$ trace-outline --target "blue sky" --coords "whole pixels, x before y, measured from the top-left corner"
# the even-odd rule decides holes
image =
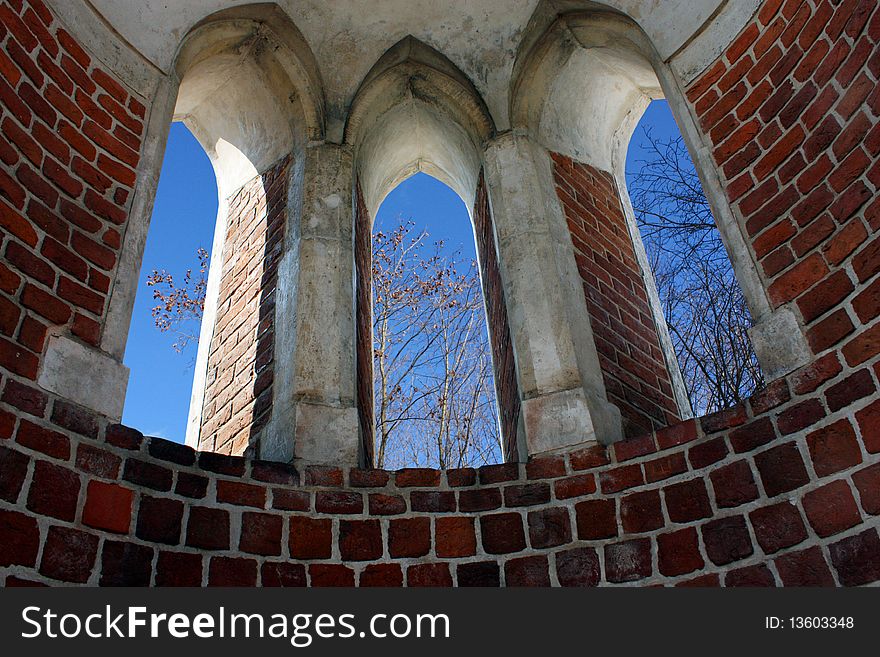
[[[197,265],[196,250],[201,247],[211,250],[217,207],[217,189],[210,161],[196,140],[182,124],[174,123],[171,128],[145,251],[124,362],[131,371],[122,422],[147,434],[183,442],[189,405],[197,346],[193,343],[181,354],[172,349],[173,337],[157,331],[149,310],[153,307],[152,290],[145,285],[147,275],[154,269],[167,269],[178,281],[187,269]],[[417,230],[427,229],[433,239],[443,239],[450,249],[460,248],[460,258],[473,259],[475,251],[472,228],[464,204],[452,190],[428,175],[418,174],[400,184],[385,200],[379,210],[377,220],[387,227],[400,218],[414,220]],[[655,101],[648,109],[634,135],[628,154],[628,170],[641,156],[642,126],[651,126],[655,136],[664,140],[679,133],[665,101]]]

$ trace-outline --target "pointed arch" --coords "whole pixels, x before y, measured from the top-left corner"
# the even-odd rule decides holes
[[[385,197],[397,184],[417,171],[422,171],[436,177],[456,191],[468,207],[472,206],[480,168],[481,145],[494,134],[495,125],[486,105],[473,83],[445,56],[412,36],[408,36],[391,48],[376,62],[359,87],[348,114],[344,139],[355,151],[357,171],[367,208],[372,216]]]

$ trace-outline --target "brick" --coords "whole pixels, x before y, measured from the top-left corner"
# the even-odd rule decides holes
[[[309,577],[311,586],[316,587],[353,587],[355,582],[353,570],[347,566],[336,564],[310,564],[308,568]]]
[[[528,516],[529,538],[531,546],[536,549],[540,549],[562,545],[571,541],[571,528],[568,511],[564,508],[550,508],[541,510],[529,512]]]
[[[410,495],[410,502],[411,510],[415,512],[444,513],[455,512],[457,508],[455,494],[453,491],[413,491]]]
[[[505,582],[508,587],[550,587],[549,566],[546,555],[538,555],[519,558],[510,560],[505,563]]]
[[[153,548],[132,543],[116,541],[105,541],[102,549],[100,586],[119,586],[140,587],[149,586],[152,573]]]
[[[701,527],[701,531],[707,555],[712,562],[719,567],[750,556],[754,551],[745,521],[742,515],[710,521]]]
[[[343,485],[343,473],[341,469],[335,467],[325,466],[307,466],[305,470],[304,485],[312,486],[339,487]]]
[[[525,537],[521,515],[517,513],[499,513],[480,516],[480,526],[483,549],[490,554],[502,554],[520,551],[525,548]]]
[[[0,338],[0,365],[15,374],[32,380],[36,378],[39,360],[36,356],[11,342]]]
[[[667,486],[663,489],[663,493],[669,518],[674,522],[689,522],[711,516],[711,509],[705,484],[702,479],[695,479]]]
[[[610,582],[616,583],[640,580],[650,576],[652,572],[651,540],[644,538],[606,545],[604,551],[606,579]]]
[[[865,512],[871,515],[880,515],[880,464],[874,464],[855,473],[852,478],[854,484],[858,491],[861,505]]]
[[[230,546],[230,521],[228,511],[206,507],[190,506],[186,530],[186,546],[209,550],[228,550]]]
[[[27,474],[30,459],[25,455],[17,451],[11,450],[0,446],[0,500],[12,503],[16,502]]]
[[[772,587],[776,586],[775,578],[767,566],[761,564],[757,565],[738,569],[731,571],[725,575],[725,586],[730,587]]]
[[[97,556],[98,537],[85,532],[65,527],[51,526],[48,530],[46,541],[43,550],[39,571],[44,576],[65,582],[84,583],[88,581]]]
[[[446,471],[447,480],[449,487],[456,487],[471,486],[475,484],[477,475],[476,470],[472,468],[459,468],[457,469],[451,469]]]
[[[57,425],[81,435],[91,438],[96,438],[98,434],[98,425],[96,417],[94,413],[86,409],[69,402],[58,399],[54,404],[51,418],[53,423]]]
[[[544,457],[533,457],[526,463],[526,475],[528,479],[548,479],[562,477],[566,474],[564,457],[559,455]]]
[[[480,488],[471,490],[463,490],[459,492],[459,507],[460,511],[468,513],[496,509],[501,506],[501,491],[497,488]]]
[[[746,460],[740,460],[713,471],[710,476],[718,508],[729,508],[738,506],[757,499],[759,493],[752,474],[751,468]]]
[[[311,496],[307,491],[284,489],[277,489],[273,489],[272,500],[272,508],[290,511],[309,511],[311,508]]]
[[[149,454],[155,458],[185,466],[189,466],[195,464],[195,451],[189,446],[160,438],[151,437],[147,445]]]
[[[399,564],[370,564],[360,574],[358,585],[361,587],[403,587],[403,573]]]
[[[871,395],[876,389],[869,370],[865,369],[855,373],[826,390],[825,396],[828,407],[832,412],[846,407],[858,400]]]
[[[476,553],[476,537],[473,518],[463,517],[439,517],[434,520],[435,526],[435,539],[436,543],[435,550],[438,557],[443,558],[452,558],[472,556]]]
[[[112,424],[107,426],[105,433],[105,441],[114,446],[128,450],[138,450],[143,440],[143,435],[137,430],[118,424]]]
[[[184,507],[183,503],[177,500],[143,495],[140,501],[136,529],[136,537],[148,542],[175,545],[179,544],[180,540]]]
[[[160,551],[157,560],[155,586],[195,587],[201,585],[202,579],[202,556],[198,554]]]
[[[640,464],[632,464],[599,473],[599,479],[602,492],[606,494],[619,492],[635,486],[644,484],[644,479]]]
[[[519,468],[517,463],[507,463],[505,464],[488,465],[483,466],[478,469],[480,484],[488,485],[515,480],[519,478]]]
[[[208,578],[208,586],[227,587],[255,587],[257,580],[257,562],[251,559],[215,556],[210,559]]]
[[[511,507],[528,506],[547,503],[550,499],[550,488],[549,484],[543,483],[536,483],[534,484],[518,485],[505,487],[504,492],[504,496],[505,506]]]
[[[369,487],[380,488],[386,486],[390,479],[390,475],[387,471],[381,470],[370,470],[352,469],[349,473],[349,479],[351,487]]]
[[[407,567],[407,587],[452,587],[452,577],[449,569],[449,565],[444,563],[434,563],[430,564],[419,564]]]
[[[616,509],[614,499],[596,499],[577,503],[575,507],[578,539],[583,540],[595,540],[615,537],[618,533]]]
[[[15,511],[0,509],[0,567],[17,566],[31,567],[35,566],[40,544],[40,534],[36,519]]]
[[[782,435],[788,435],[802,430],[814,424],[824,418],[826,414],[825,410],[820,401],[814,398],[806,400],[787,409],[780,414],[777,419],[777,425]]]
[[[596,446],[575,451],[569,454],[569,460],[572,470],[579,471],[600,467],[606,465],[610,462],[605,448],[600,446]]]
[[[28,495],[27,508],[37,514],[48,516],[69,522],[73,522],[76,516],[80,486],[80,479],[75,473],[68,469],[45,461],[37,461],[34,468],[34,472]]]
[[[401,496],[375,493],[369,495],[368,503],[370,515],[397,515],[406,512],[407,508],[405,499]]]
[[[132,458],[128,458],[125,462],[123,473],[123,479],[132,483],[160,491],[170,491],[173,477],[171,470],[146,461]]]
[[[297,559],[329,559],[332,555],[332,521],[328,519],[314,519],[303,516],[294,516],[290,518],[289,551],[292,558]]]
[[[175,489],[176,494],[193,499],[202,499],[206,496],[208,484],[208,479],[204,477],[185,472],[179,472]]]
[[[429,517],[418,517],[414,518],[396,519],[389,521],[388,538],[389,553],[392,558],[418,557],[426,555],[431,549],[431,522]]]
[[[6,260],[27,277],[42,283],[48,287],[53,287],[55,280],[55,273],[50,265],[27,249],[14,242],[8,242],[5,254]]]
[[[757,541],[766,554],[771,554],[800,543],[807,539],[806,528],[796,505],[788,501],[784,501],[777,504],[756,509],[749,514],[749,518],[753,527]]]
[[[217,483],[217,502],[243,506],[247,506],[260,509],[264,508],[266,503],[266,490],[264,487],[232,481],[220,480]]]
[[[809,479],[803,461],[795,443],[787,443],[773,448],[757,455],[755,461],[767,496],[771,497],[791,491],[808,483]]]
[[[772,441],[776,436],[772,423],[767,417],[756,419],[749,423],[730,432],[730,442],[735,453],[749,452]]]
[[[87,489],[86,500],[82,516],[82,522],[87,526],[114,533],[124,534],[128,533],[131,522],[133,500],[134,496],[133,491],[117,485],[96,481],[89,481]]]
[[[807,443],[816,473],[821,477],[829,475],[854,466],[862,462],[861,452],[852,426],[848,420],[841,420],[833,424],[811,433],[807,437]]]
[[[820,548],[813,547],[799,552],[789,553],[779,557],[774,561],[782,583],[786,586],[834,586],[834,580]]]
[[[340,491],[318,491],[315,496],[315,507],[317,512],[336,515],[341,514],[357,514],[363,512],[363,496],[359,493]]]
[[[398,487],[435,487],[440,485],[440,470],[425,468],[412,468],[397,471],[395,478],[395,482]]]
[[[829,546],[832,562],[837,571],[841,584],[847,586],[857,586],[871,583],[880,580],[880,539],[876,529],[872,528],[859,534],[844,539]]]
[[[457,585],[460,587],[496,587],[500,586],[500,569],[497,563],[493,561],[486,562],[464,563],[458,565],[456,570],[457,578]]]
[[[22,419],[16,435],[16,441],[23,446],[43,453],[54,458],[67,461],[70,455],[70,440],[66,435],[45,428]]]
[[[824,538],[841,532],[854,526],[861,522],[861,516],[849,486],[843,481],[836,481],[821,487],[804,495],[802,502],[808,521],[819,536]]]
[[[688,450],[688,455],[691,465],[694,469],[701,469],[717,462],[726,457],[728,453],[728,448],[726,443],[723,438],[716,438],[711,440],[698,444]],[[682,471],[686,471],[686,466]]]
[[[596,484],[594,475],[590,474],[584,475],[576,475],[558,480],[554,483],[554,490],[556,498],[560,500],[576,497],[588,495],[596,492]]]
[[[657,449],[654,443],[654,436],[650,434],[641,438],[624,440],[613,445],[614,454],[616,462],[621,462],[656,452]]]
[[[838,343],[845,337],[853,332],[854,328],[849,317],[844,309],[840,309],[825,319],[814,325],[807,333],[807,340],[814,353],[820,353]]]
[[[620,512],[622,526],[625,533],[642,533],[661,528],[664,524],[659,491],[653,490],[632,494],[622,498]]]
[[[376,560],[382,556],[383,548],[381,528],[378,520],[348,520],[342,519],[340,523],[340,536],[339,540],[341,557],[346,561]],[[426,518],[428,530],[430,536],[430,521]]]

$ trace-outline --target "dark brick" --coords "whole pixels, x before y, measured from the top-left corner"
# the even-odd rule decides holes
[[[157,561],[155,586],[193,587],[200,586],[202,581],[202,556],[198,554],[160,551]]]
[[[229,557],[213,556],[209,565],[208,586],[217,587],[255,587],[257,580],[257,561],[249,559]]]
[[[818,476],[823,477],[857,465],[862,462],[861,451],[853,428],[849,421],[844,419],[811,433],[807,437],[807,442],[815,471]]]
[[[473,517],[439,517],[434,520],[435,526],[435,550],[438,557],[443,558],[451,558],[471,556],[476,553],[476,537]]]
[[[415,512],[444,513],[455,512],[456,508],[455,492],[451,491],[413,491],[410,495],[410,500],[411,510]]]
[[[518,513],[500,513],[480,516],[480,526],[483,549],[490,554],[502,554],[521,551],[525,548],[525,537],[522,519]]]
[[[168,469],[149,462],[138,459],[126,458],[123,474],[123,478],[127,481],[159,491],[167,492],[171,490],[173,475],[172,471]]]
[[[101,575],[99,583],[102,586],[119,586],[140,587],[149,586],[152,573],[153,548],[128,542],[114,541],[105,541],[102,551],[101,562]]]
[[[241,533],[239,545],[240,550],[247,553],[268,556],[277,556],[281,555],[283,524],[283,517],[279,515],[253,512],[243,512],[241,520]]]
[[[845,586],[858,586],[880,581],[880,540],[876,528],[872,528],[859,534],[844,539],[829,546],[831,559],[838,574],[841,584]]]
[[[740,516],[736,516],[715,520],[705,524],[701,529],[707,555],[714,564],[720,566],[748,557],[754,552],[744,517]]]
[[[55,465],[45,461],[36,461],[34,472],[28,495],[27,508],[37,514],[54,517],[64,521],[73,522],[76,516],[80,486],[80,480],[77,474],[63,467]]]
[[[191,506],[186,531],[186,546],[211,550],[226,550],[230,548],[230,536],[229,515],[227,511],[205,507]]]
[[[345,561],[358,561],[375,560],[381,557],[383,552],[383,545],[380,521],[375,519],[365,520],[351,520],[341,519],[339,525],[339,544],[341,557]]]
[[[711,508],[705,483],[702,479],[694,479],[668,486],[663,489],[663,493],[669,518],[674,522],[684,523],[711,516]]]
[[[180,541],[184,504],[177,500],[166,498],[159,498],[143,495],[140,502],[136,530],[137,537],[147,542],[177,545]]]
[[[782,549],[796,545],[807,538],[806,528],[796,505],[787,501],[754,510],[749,515],[758,543],[766,554],[772,554]]]
[[[47,577],[65,582],[84,583],[88,581],[97,555],[98,537],[79,530],[56,526],[49,527],[39,570],[41,574]]]
[[[364,587],[403,587],[403,573],[400,564],[370,564],[361,572],[359,580],[359,586]]]
[[[624,533],[641,533],[658,529],[664,525],[664,521],[661,506],[659,490],[652,490],[632,494],[621,498],[620,516]]]
[[[819,536],[824,538],[841,532],[854,526],[861,522],[861,516],[850,488],[845,481],[834,481],[804,495],[802,502],[808,521]]]
[[[290,556],[295,559],[329,559],[332,555],[332,521],[328,519],[314,519],[303,516],[295,516],[290,518],[289,548]]]
[[[17,565],[27,567],[33,567],[36,563],[37,556],[40,545],[40,534],[36,519],[18,512],[0,509],[0,566],[4,567]]]
[[[264,562],[261,568],[261,586],[266,587],[305,587],[307,583],[305,566],[301,564],[282,562]]]
[[[686,574],[704,567],[704,561],[699,550],[696,528],[690,527],[674,532],[658,535],[657,539],[658,549],[658,562],[660,573],[669,577],[673,577]]]
[[[452,577],[449,569],[449,565],[444,563],[430,563],[413,565],[407,568],[407,586],[420,588],[423,587],[452,587]]]
[[[813,547],[802,551],[790,553],[780,556],[774,561],[781,580],[784,586],[812,587],[823,586],[827,587],[834,586],[834,581],[820,547]]]
[[[493,561],[485,561],[487,562],[465,563],[457,565],[457,583],[459,587],[496,587],[500,586],[500,569],[498,563]]]
[[[575,507],[578,539],[583,540],[595,540],[615,537],[618,533],[615,499],[596,499],[579,502]]]
[[[557,578],[560,585],[566,587],[593,587],[598,586],[600,579],[600,567],[599,558],[594,548],[575,548],[567,551],[557,552],[555,557]]]
[[[505,563],[505,582],[507,587],[549,587],[550,583],[548,562],[546,556],[540,555],[511,559]]]
[[[757,499],[759,494],[748,461],[741,460],[722,467],[712,472],[710,476],[718,507],[723,508],[735,507]]]
[[[392,558],[420,557],[428,554],[431,548],[431,522],[429,517],[414,517],[416,518],[395,519],[390,521],[388,531],[388,539],[389,553]]]
[[[30,461],[29,457],[17,451],[10,450],[4,447],[0,447],[0,499],[11,503],[15,503],[22,488],[25,479],[27,475],[28,465]]]
[[[550,484],[542,483],[508,486],[504,488],[504,496],[505,506],[509,507],[528,506],[547,503],[550,499]]]
[[[571,542],[571,527],[568,510],[564,508],[549,508],[536,511],[528,512],[529,539],[532,547],[536,549],[541,549],[558,546]]]
[[[755,459],[765,491],[769,498],[795,489],[808,483],[809,479],[802,459],[795,443],[786,443],[757,455]]]
[[[651,540],[644,538],[606,545],[604,549],[605,561],[605,571],[607,580],[614,583],[634,581],[651,576],[652,571]]]
[[[151,437],[148,443],[148,450],[150,455],[156,458],[186,466],[191,465],[195,463],[195,452],[192,448],[182,444],[159,438]]]

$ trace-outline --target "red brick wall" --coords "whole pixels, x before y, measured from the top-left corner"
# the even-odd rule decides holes
[[[481,174],[477,189],[473,216],[487,318],[492,349],[496,395],[501,424],[504,458],[509,462],[518,460],[517,433],[520,410],[520,398],[503,287],[501,280],[494,238],[493,221],[485,182]]]
[[[564,210],[586,299],[608,399],[620,409],[623,418],[625,436],[630,439],[680,420],[668,369],[661,348],[656,325],[648,301],[647,293],[614,180],[610,174],[553,152],[554,174],[557,192]]]
[[[68,333],[91,345],[99,345],[103,320],[125,226],[140,153],[146,109],[140,100],[108,73],[65,31],[41,2],[3,1],[0,8],[0,191],[0,367],[24,379],[35,380],[48,333]]]
[[[356,186],[354,234],[355,254],[356,301],[357,406],[361,433],[360,438],[366,464],[372,465],[374,457],[374,403],[373,380],[372,293],[372,222],[365,204],[359,182]]]
[[[21,391],[0,401],[0,578],[6,585],[78,583],[113,585],[451,585],[613,585],[631,583],[675,586],[858,585],[880,581],[880,401],[865,399],[828,360],[783,379],[745,405],[698,421],[688,421],[610,449],[596,448],[479,469],[381,471],[312,466],[299,473],[289,466],[203,452],[159,439],[151,439],[37,391]]]
[[[287,212],[287,191],[291,159],[285,158],[245,185],[230,198],[222,263],[216,263],[222,270],[216,318],[209,354],[199,447],[204,450],[240,455],[250,446],[259,454],[259,445],[254,442],[271,414],[274,373],[274,341],[275,287]]]
[[[711,147],[730,201],[741,220],[756,257],[773,307],[791,303],[802,316],[808,341],[815,355],[842,347],[847,364],[857,368],[877,353],[880,336],[877,271],[880,267],[880,199],[877,192],[880,185],[880,85],[880,6],[874,1],[768,1],[720,59],[686,90]]]

